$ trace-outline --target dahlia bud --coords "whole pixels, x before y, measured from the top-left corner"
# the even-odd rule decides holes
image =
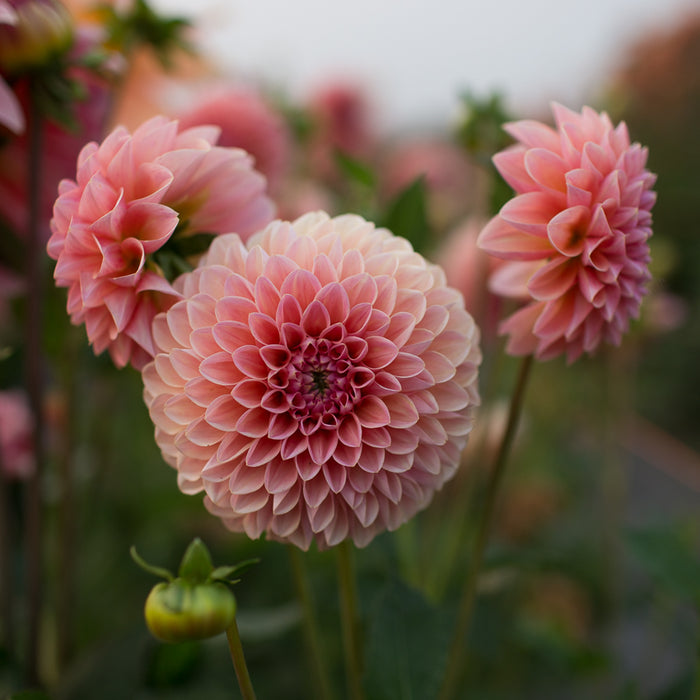
[[[0,71],[10,75],[15,75],[47,65],[58,56],[62,55],[71,47],[73,39],[73,23],[70,15],[62,4],[53,0],[21,0],[13,2],[16,21],[11,24],[0,24]]]
[[[131,555],[135,562],[145,570],[168,580],[154,586],[147,598],[145,605],[145,618],[149,631],[158,639],[165,642],[195,641],[215,636],[227,630],[234,623],[237,606],[235,596],[226,584],[236,583],[230,578],[256,561],[250,560],[234,566],[213,567],[208,549],[197,537],[189,546],[183,558],[176,578],[166,569],[150,565],[143,560],[132,546]]]
[[[145,615],[147,626],[154,637],[165,642],[176,642],[200,640],[215,636],[225,631],[234,621],[236,610],[236,601],[233,593],[225,584],[217,582],[192,585],[179,579],[169,583],[161,582],[152,589],[145,603]]]

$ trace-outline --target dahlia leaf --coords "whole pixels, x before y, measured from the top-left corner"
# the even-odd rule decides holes
[[[366,675],[368,696],[374,700],[429,700],[437,696],[439,690],[445,664],[451,628],[449,617],[431,604],[419,593],[400,582],[396,581],[387,586],[378,597],[373,612],[367,638]]]
[[[389,206],[380,225],[388,229],[396,235],[406,238],[413,246],[416,251],[423,252],[428,248],[432,239],[427,212],[427,189],[424,176],[419,176],[396,196]]]
[[[700,559],[697,554],[698,550],[697,537],[687,537],[677,529],[634,529],[627,533],[627,545],[632,553],[653,579],[675,594],[700,604],[700,589],[697,584],[700,579]]]

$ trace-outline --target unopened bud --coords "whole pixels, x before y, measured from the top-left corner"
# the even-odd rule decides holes
[[[157,639],[167,642],[195,641],[215,636],[225,631],[234,622],[236,610],[236,601],[233,593],[225,584],[217,582],[204,583],[192,585],[179,578],[172,582],[163,582],[156,585],[148,596],[145,606],[145,616],[147,625],[150,631]]]

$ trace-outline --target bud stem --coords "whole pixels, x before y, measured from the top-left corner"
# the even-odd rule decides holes
[[[227,628],[226,633],[231,657],[243,700],[256,700],[256,696],[252,684],[245,659],[236,621],[234,617],[232,624]]]

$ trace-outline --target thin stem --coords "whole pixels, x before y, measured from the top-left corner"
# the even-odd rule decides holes
[[[361,682],[361,647],[360,640],[356,582],[352,546],[349,542],[344,541],[337,548],[337,565],[339,585],[342,629],[348,691],[352,700],[364,700],[364,695]]]
[[[329,700],[334,697],[327,671],[327,666],[324,662],[317,621],[312,601],[309,583],[307,577],[301,552],[291,544],[288,548],[290,556],[294,581],[297,593],[303,612],[303,627],[316,688],[317,697],[321,700]]]
[[[25,333],[25,379],[33,420],[33,447],[36,468],[27,481],[26,500],[26,565],[28,614],[27,633],[27,660],[26,675],[29,684],[37,684],[39,680],[39,645],[41,617],[43,568],[42,563],[42,508],[41,483],[45,459],[44,448],[42,328],[43,312],[43,264],[44,260],[41,237],[41,166],[43,121],[36,100],[34,85],[30,85],[30,100],[28,125],[29,155],[28,197],[29,207],[26,280],[28,288]]]
[[[243,700],[256,700],[256,696],[252,684],[245,659],[238,629],[235,617],[233,621],[226,631],[230,653],[236,675]]]
[[[700,627],[698,630],[698,635],[696,653],[696,661],[695,670],[694,685],[691,698],[693,700],[700,700]],[[700,615],[700,606],[697,611]]]
[[[439,700],[447,700],[454,696],[465,666],[464,659],[465,638],[469,628],[473,611],[479,575],[492,525],[496,498],[502,481],[507,461],[516,433],[523,402],[527,381],[532,363],[532,356],[526,356],[522,362],[515,389],[511,400],[509,414],[502,440],[487,482],[484,504],[462,593],[444,680]]]
[[[13,537],[11,532],[12,528],[12,510],[10,500],[10,485],[3,461],[2,449],[0,447],[0,613],[1,619],[0,638],[7,650],[12,650],[15,644],[13,602],[13,582],[12,547]]]

